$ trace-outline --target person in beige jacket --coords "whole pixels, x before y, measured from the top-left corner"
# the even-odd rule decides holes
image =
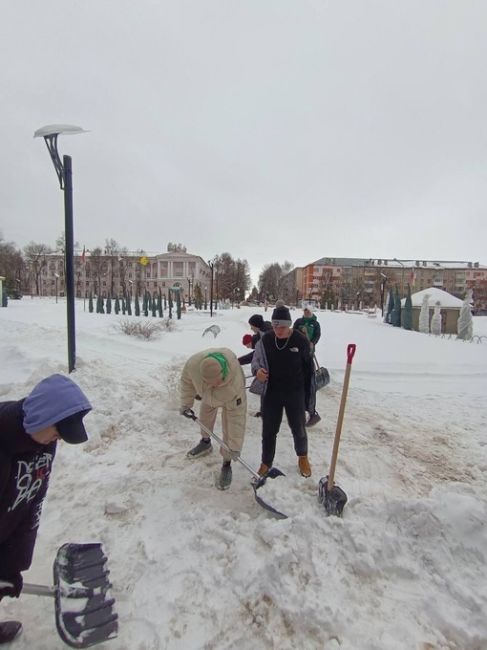
[[[247,409],[244,374],[236,356],[229,348],[211,348],[195,354],[188,359],[183,368],[180,385],[180,413],[192,408],[195,399],[201,398],[199,418],[202,425],[212,431],[216,421],[218,409],[222,408],[222,436],[225,443],[232,451],[232,453],[221,447],[220,452],[223,457],[223,464],[217,485],[221,490],[230,487],[232,477],[231,460],[239,456],[243,445],[246,421],[246,409]],[[201,441],[187,453],[187,457],[194,459],[212,452],[211,438],[201,429]]]

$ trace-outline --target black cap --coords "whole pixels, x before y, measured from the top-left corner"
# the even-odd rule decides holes
[[[61,438],[66,442],[72,444],[78,444],[88,441],[88,436],[82,420],[83,418],[90,410],[84,410],[67,417],[56,423],[56,428]]]
[[[272,314],[272,326],[291,326],[292,322],[290,313],[289,309],[285,306],[280,306],[275,308]]]

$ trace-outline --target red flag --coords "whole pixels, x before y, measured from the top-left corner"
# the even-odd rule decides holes
[[[81,254],[81,259],[82,263],[85,263],[85,245],[83,248],[82,256]]]

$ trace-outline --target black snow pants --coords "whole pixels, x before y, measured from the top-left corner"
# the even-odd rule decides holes
[[[288,423],[292,433],[294,442],[294,448],[297,456],[308,455],[308,443],[305,425],[305,399],[304,390],[289,392],[272,392],[268,390],[263,398],[262,427],[262,463],[271,468],[274,459],[276,447],[276,440],[282,420],[283,412],[285,410]]]

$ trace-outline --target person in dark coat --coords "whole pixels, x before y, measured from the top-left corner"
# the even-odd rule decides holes
[[[310,307],[306,306],[303,311],[303,317],[297,319],[294,324],[293,328],[303,333],[309,341],[312,356],[314,356],[315,347],[321,336],[321,328],[316,316]],[[314,407],[316,400],[314,396],[313,405],[309,413],[309,417],[306,423],[306,427],[312,427],[322,419]]]
[[[308,457],[308,443],[305,425],[305,410],[310,391],[313,390],[313,365],[308,340],[299,332],[291,328],[292,321],[289,310],[285,305],[274,308],[272,316],[273,331],[265,333],[257,344],[252,362],[252,371],[258,381],[262,386],[263,398],[262,427],[262,463],[258,471],[259,475],[265,475],[272,466],[276,448],[276,440],[281,424],[284,410],[293,436],[295,452],[298,457],[299,472],[306,477],[311,476],[311,469]]]
[[[252,362],[255,346],[265,332],[272,330],[272,324],[268,321],[264,321],[263,315],[255,314],[250,317],[248,322],[253,333],[251,341],[251,345],[252,351],[238,358],[240,365],[246,365]]]
[[[26,571],[31,565],[44,497],[47,491],[58,439],[73,444],[84,443],[88,438],[82,419],[92,408],[84,393],[69,377],[55,373],[38,383],[26,398],[15,401],[0,402],[0,582],[9,584],[0,588],[0,600],[5,597],[19,598],[23,585],[22,572]],[[10,642],[22,628],[19,621],[7,621],[0,624],[0,644]]]
[[[272,331],[272,325],[270,321],[265,321],[261,314],[255,314],[250,317],[248,322],[253,333],[250,347],[253,349],[248,353],[238,358],[240,365],[246,365],[251,363],[256,345],[266,331]],[[256,417],[262,417],[263,403],[261,398],[260,410],[253,415]]]

